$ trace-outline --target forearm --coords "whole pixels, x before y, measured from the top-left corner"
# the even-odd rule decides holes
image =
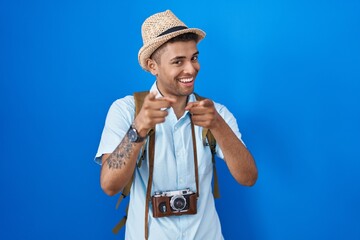
[[[130,142],[126,134],[121,142],[114,151],[110,154],[104,154],[102,158],[102,164],[100,182],[101,180],[101,186],[105,193],[109,195],[114,195],[121,191],[131,179],[133,173],[136,165],[136,161],[141,148],[144,143],[136,143]]]
[[[232,175],[237,181],[239,183],[246,186],[251,186],[255,184],[258,175],[256,165],[254,160],[251,154],[244,145],[237,137],[232,130],[220,115],[218,117],[217,124],[211,130],[216,140],[224,155],[224,159]]]

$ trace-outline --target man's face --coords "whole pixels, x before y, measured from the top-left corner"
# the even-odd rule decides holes
[[[194,91],[194,87],[195,79],[200,68],[198,60],[198,54],[197,45],[195,41],[188,41],[186,42],[180,42],[168,43],[163,47],[165,48],[160,57],[160,62],[159,60],[157,64],[155,61],[155,70],[151,72],[157,76],[157,85],[161,93],[165,96],[181,97],[190,95]]]

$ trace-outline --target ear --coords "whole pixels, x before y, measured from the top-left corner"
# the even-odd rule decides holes
[[[152,75],[157,76],[158,72],[158,66],[156,62],[152,59],[150,59],[150,58],[146,60],[146,63],[147,67]]]

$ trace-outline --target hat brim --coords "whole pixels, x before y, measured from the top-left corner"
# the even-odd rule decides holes
[[[198,35],[199,37],[198,42],[202,40],[205,37],[206,33],[200,29],[194,28],[188,28],[186,29],[185,29],[170,33],[157,38],[149,42],[140,49],[138,55],[138,60],[140,65],[144,70],[149,71],[147,67],[146,60],[150,58],[150,57],[155,51],[158,48],[169,40],[179,35],[186,33],[194,33]]]

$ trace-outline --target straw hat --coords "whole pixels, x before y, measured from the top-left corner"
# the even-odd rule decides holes
[[[170,39],[182,34],[187,33],[196,33],[199,37],[198,41],[202,40],[206,36],[205,32],[199,29],[195,28],[189,28],[169,10],[155,14],[146,19],[142,25],[142,33],[143,45],[139,51],[138,55],[138,59],[139,63],[144,70],[148,71],[146,64],[146,60],[151,56],[153,52]]]

